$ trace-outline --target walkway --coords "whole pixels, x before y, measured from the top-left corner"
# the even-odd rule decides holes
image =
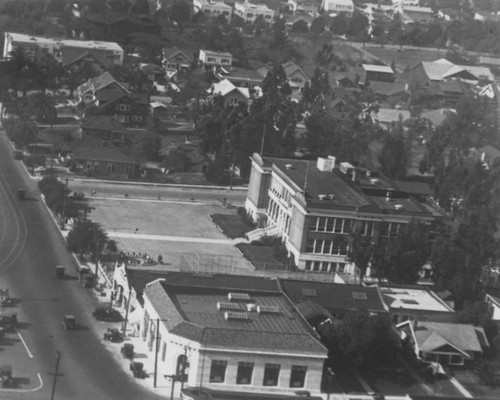
[[[134,233],[118,232],[108,231],[107,233],[109,237],[114,238],[119,238],[140,239],[144,240],[165,241],[177,242],[192,243],[214,244],[225,245],[235,245],[241,243],[245,243],[249,242],[244,238],[226,239],[213,239],[197,237],[172,236],[164,235],[158,235],[146,234]]]

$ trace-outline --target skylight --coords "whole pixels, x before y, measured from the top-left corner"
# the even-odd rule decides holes
[[[238,310],[240,309],[240,305],[236,303],[226,302],[217,302],[217,309],[219,310],[223,309],[228,310]]]
[[[230,292],[232,293],[228,293],[228,299],[231,301],[249,301],[250,299],[250,298],[249,294],[245,293],[244,293]]]
[[[225,320],[248,320],[248,315],[247,313],[239,312],[232,312],[228,311],[230,312],[225,312],[224,315]]]
[[[301,291],[302,291],[302,295],[308,297],[316,297],[318,296],[316,290],[311,288],[302,288]]]
[[[276,306],[264,305],[258,305],[257,308],[257,310],[259,314],[266,313],[278,314],[281,312],[280,308]]]
[[[367,296],[366,293],[362,292],[352,292],[352,298],[355,300],[367,300]]]

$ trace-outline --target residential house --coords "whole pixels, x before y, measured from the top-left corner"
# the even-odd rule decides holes
[[[147,63],[140,63],[139,66],[140,70],[146,75],[149,81],[149,82],[154,83],[155,81],[162,80],[165,76],[165,70],[161,67],[155,64]]]
[[[88,139],[97,140],[100,145],[105,146],[110,146],[112,147],[130,144],[130,136],[131,132],[125,127],[111,116],[105,115],[91,115],[93,116],[88,116],[81,120],[82,139]],[[94,145],[90,145],[89,147],[94,147]]]
[[[245,1],[244,3],[236,2],[234,5],[234,14],[242,18],[246,22],[252,23],[260,16],[263,18],[264,22],[270,24],[274,21],[275,11],[269,8],[263,4],[256,4]]]
[[[478,149],[480,155],[480,159],[483,164],[486,168],[491,169],[499,165],[500,165],[500,150],[493,146],[488,144]]]
[[[189,70],[189,69],[193,62],[192,57],[188,56],[187,54],[176,47],[170,48],[163,48],[162,52],[163,54],[162,64],[163,68],[167,71],[172,71]]]
[[[461,11],[457,9],[447,8],[442,8],[438,10],[437,14],[438,18],[443,19],[441,20],[448,21],[460,20],[464,17]]]
[[[299,93],[302,89],[310,80],[309,76],[305,73],[303,69],[292,61],[282,64],[283,69],[285,73],[289,84],[292,90],[293,94]]]
[[[220,16],[224,16],[229,23],[231,21],[232,9],[229,5],[225,4],[223,1],[205,0],[193,0],[194,13],[200,12],[204,14],[208,17],[212,17],[215,18]]]
[[[483,56],[479,56],[478,59],[478,63],[485,66],[498,67],[496,68],[500,67],[500,59],[499,57]]]
[[[204,50],[200,49],[199,52],[199,61],[203,64],[207,66],[216,66],[229,67],[232,65],[233,59],[232,55],[227,52],[220,52],[208,50]]]
[[[331,116],[335,120],[340,121],[347,122],[352,120],[351,108],[348,105],[347,101],[340,97],[335,97],[329,102],[325,102],[325,110],[327,114]]]
[[[158,353],[157,372],[159,377],[175,375],[181,376],[184,382],[183,397],[200,400],[203,391],[216,391],[232,398],[259,398],[276,395],[296,399],[298,391],[308,392],[312,396],[320,396],[323,365],[327,357],[327,349],[319,342],[319,338],[287,297],[281,293],[276,281],[263,278],[231,276],[225,275],[222,280],[214,276],[205,276],[197,279],[192,275],[183,281],[170,276],[147,283],[144,293],[144,315],[140,327],[141,337],[149,345],[150,351]]]
[[[252,157],[251,173],[245,206],[248,215],[261,226],[265,225],[263,232],[270,231],[281,237],[286,247],[299,269],[313,271],[354,273],[353,267],[348,258],[349,234],[354,231],[359,231],[363,237],[384,238],[397,235],[413,219],[428,223],[431,228],[435,220],[449,218],[430,198],[421,202],[398,188],[377,173],[353,167],[346,163],[335,164],[335,157],[318,158],[317,163],[303,160],[263,157],[255,153]]]
[[[348,72],[339,72],[335,71],[329,73],[329,78],[330,86],[336,88],[334,87],[339,87],[343,88],[352,89],[358,88],[357,81],[359,80],[356,75]]]
[[[454,310],[434,292],[426,287],[405,285],[385,285],[380,287],[380,291],[391,316],[393,324],[397,324],[409,320],[444,322],[452,322],[455,316]]]
[[[74,150],[71,158],[74,169],[90,176],[95,176],[119,178],[127,178],[136,177],[138,170],[138,164],[136,160],[126,155],[117,148],[98,146],[93,147],[79,147]]]
[[[391,67],[382,65],[362,64],[362,68],[360,72],[359,83],[363,85],[368,85],[371,81],[394,82],[395,78],[395,73]]]
[[[435,20],[435,13],[430,7],[410,6],[402,6],[401,18],[403,23],[415,23],[417,22],[421,24],[427,24]]]
[[[441,127],[445,127],[449,130],[453,127],[457,119],[456,109],[443,108],[438,109],[424,111],[420,114],[420,118],[425,119],[430,125],[434,129]]]
[[[377,112],[373,111],[372,116],[373,121],[383,128],[385,129],[389,129],[396,124],[400,122],[403,123],[411,118],[410,111],[407,110],[397,109],[379,108]]]
[[[313,326],[327,318],[336,318],[341,319],[347,314],[356,310],[365,310],[372,314],[388,314],[388,308],[377,285],[372,286],[368,286],[356,284],[342,284],[301,280],[279,279],[280,285],[283,291],[294,304],[301,313]]]
[[[126,126],[135,127],[145,127],[150,111],[149,93],[141,93],[135,92],[133,93],[118,96],[114,99],[109,100],[104,106],[99,107],[101,112],[107,114],[112,115],[114,120]]]
[[[352,0],[322,0],[320,8],[330,15],[332,14],[345,13],[352,14],[354,11],[354,5]]]
[[[226,79],[238,87],[243,87],[247,88],[252,89],[258,86],[261,86],[264,79],[264,77],[256,71],[254,70],[237,67],[232,67],[230,68],[222,68],[217,72],[217,76],[221,79]]]
[[[116,98],[119,95],[128,95],[130,92],[123,83],[118,82],[110,73],[106,71],[98,77],[89,79],[88,81],[77,88],[77,102],[88,106],[92,105],[99,106],[105,105],[109,101]]]
[[[122,48],[115,42],[91,41],[85,41],[66,39],[56,39],[9,32],[4,32],[4,39],[3,58],[8,58],[10,52],[16,48],[22,48],[31,53],[37,62],[47,55],[53,56],[55,60],[60,62],[65,66],[70,66],[85,57],[89,58],[101,66],[108,67],[114,64],[122,65],[124,52]]]
[[[288,0],[287,4],[291,12],[295,13],[305,13],[309,15],[314,17],[318,15],[319,5],[320,5],[318,0]]]
[[[474,14],[474,20],[480,21],[483,22],[492,22],[496,23],[500,22],[500,14],[487,12],[480,11],[476,11]]]
[[[225,106],[231,106],[248,105],[250,101],[250,94],[248,88],[238,87],[236,86],[228,80],[226,78],[220,82],[214,83],[208,91],[211,96],[222,96]]]
[[[379,101],[385,101],[389,102],[394,105],[408,102],[411,96],[409,89],[409,85],[407,83],[393,82],[388,82],[372,81],[369,86],[369,90],[371,90],[375,96]]]
[[[442,81],[452,79],[458,79],[468,81],[476,82],[480,80],[494,81],[494,77],[490,69],[486,67],[456,65],[445,59],[440,59],[433,62],[427,62],[423,61],[414,66],[410,71],[410,75],[413,82],[420,84],[427,84],[433,81]]]
[[[469,362],[482,356],[484,350],[488,348],[489,344],[484,331],[482,327],[476,327],[472,325],[421,321],[406,321],[397,326],[403,340],[407,340],[412,346],[418,358],[428,362],[435,362],[449,366],[462,366]]]
[[[315,18],[307,14],[299,13],[301,14],[288,15],[288,14],[282,17],[286,20],[285,24],[286,28],[290,30],[296,22],[301,21],[305,22],[309,30]],[[293,37],[294,36],[298,36],[302,34],[303,33],[295,32],[289,32],[289,35]]]
[[[485,300],[486,305],[487,304],[488,308],[491,313],[491,320],[498,326],[500,326],[500,298],[498,290],[486,289]],[[498,278],[498,270],[497,272],[497,280]]]

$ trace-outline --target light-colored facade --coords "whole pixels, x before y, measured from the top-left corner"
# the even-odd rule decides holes
[[[184,387],[201,388],[240,393],[293,395],[300,390],[308,391],[314,396],[320,394],[323,365],[328,351],[320,343],[293,305],[284,295],[278,292],[268,293],[251,289],[236,292],[232,289],[182,286],[169,284],[168,279],[157,280],[147,285],[144,294],[144,317],[141,322],[140,335],[147,342],[151,352],[158,351],[158,376],[185,375]]]
[[[231,19],[232,9],[230,6],[221,1],[203,0],[193,0],[193,5],[195,13],[202,12],[209,17],[218,17],[222,15],[226,18],[229,23]]]
[[[227,52],[220,52],[200,49],[199,54],[199,61],[205,65],[220,66],[225,66],[230,67],[232,63],[233,58],[231,54]]]
[[[242,3],[235,2],[234,7],[234,13],[245,20],[246,22],[250,22],[252,23],[256,20],[258,16],[262,16],[265,22],[270,23],[273,21],[275,14],[274,10],[270,9],[264,4],[255,4],[246,2]]]
[[[122,48],[115,42],[87,41],[48,38],[16,33],[5,32],[4,39],[3,57],[7,58],[12,50],[16,48],[22,48],[32,53],[35,60],[39,60],[47,55],[53,56],[55,60],[63,63],[67,60],[70,61],[86,54],[92,55],[102,63],[122,65],[124,52]],[[71,53],[71,57],[67,57],[65,53]]]
[[[350,234],[355,231],[368,238],[386,240],[402,231],[409,222],[414,219],[432,226],[436,219],[447,216],[428,198],[422,203],[373,172],[358,170],[348,163],[335,164],[335,157],[319,158],[317,163],[300,160],[269,158],[253,154],[250,181],[245,206],[247,213],[255,221],[270,227],[275,227],[293,258],[298,268],[311,271],[348,273],[353,267],[347,259]],[[345,183],[345,179],[352,180],[352,184]]]
[[[323,0],[321,5],[321,9],[328,13],[348,13],[350,14],[354,12],[354,5],[352,0]]]

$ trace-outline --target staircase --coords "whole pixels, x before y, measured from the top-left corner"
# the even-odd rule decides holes
[[[253,230],[249,232],[245,235],[247,239],[250,243],[256,240],[258,240],[266,236],[276,236],[280,234],[280,230],[278,226],[276,225],[272,225],[264,228],[258,228]]]

